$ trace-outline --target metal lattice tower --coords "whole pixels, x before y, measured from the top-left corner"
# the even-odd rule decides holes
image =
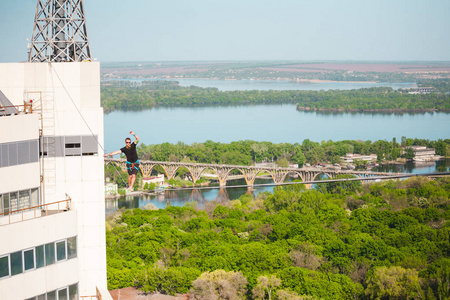
[[[29,62],[75,62],[91,60],[91,56],[83,4],[83,0],[38,0],[33,33],[29,55]]]

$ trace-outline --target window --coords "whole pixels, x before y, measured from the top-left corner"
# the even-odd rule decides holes
[[[46,300],[46,294],[43,294],[41,295],[27,299],[25,300]]]
[[[14,211],[18,209],[18,192],[12,192],[14,193],[10,193],[10,211]]]
[[[57,261],[65,260],[67,256],[66,255],[66,242],[65,240],[63,241],[56,242],[56,249],[57,257]]]
[[[9,257],[8,255],[6,256],[0,257],[0,278],[2,278],[8,276],[9,276]]]
[[[79,156],[82,154],[81,151],[81,136],[65,136],[64,139],[64,147],[65,145],[64,154],[66,156]]]
[[[39,205],[39,192],[38,188],[33,188],[35,189],[31,189],[30,204],[31,207],[34,207]]]
[[[65,144],[66,149],[77,148],[81,148],[81,143],[67,143],[69,144]]]
[[[76,237],[72,237],[67,239],[67,249],[68,259],[74,258],[77,257],[77,244]]]
[[[57,290],[51,291],[41,295],[34,297],[26,299],[27,300],[78,300],[78,283],[68,286],[66,286]]]
[[[48,292],[47,295],[47,300],[57,300],[56,295],[56,291],[50,291],[52,292]]]
[[[24,271],[30,270],[35,268],[35,261],[34,252],[34,248],[32,249],[25,250],[23,251],[24,255]]]
[[[22,209],[30,207],[30,190],[22,190],[24,191],[19,191],[19,209]]]
[[[50,265],[55,263],[55,245],[54,243],[50,243],[45,245],[45,258],[46,266]]]
[[[11,276],[12,276],[23,273],[22,253],[22,251],[19,251],[10,254],[11,264]]]
[[[63,288],[63,289],[58,290],[58,300],[68,300],[68,293],[67,288]]]
[[[36,268],[40,268],[44,266],[45,265],[44,252],[44,247],[42,244],[41,246],[37,246],[35,249],[36,257]]]
[[[78,284],[74,284],[70,286],[69,287],[69,300],[78,300]]]
[[[9,194],[4,194],[2,195],[3,209],[3,213],[7,213],[10,212],[9,197],[10,199]]]
[[[25,209],[31,207],[39,205],[39,188],[35,188],[31,189],[24,190],[11,192],[0,195],[0,213],[6,213],[17,210],[21,209]]]
[[[4,277],[12,276],[53,264],[56,262],[62,262],[68,259],[75,258],[77,255],[77,244],[76,246],[77,239],[75,236],[67,239],[62,240],[11,253],[6,255],[0,256],[0,279]],[[71,295],[77,295],[77,286],[72,287],[73,293],[67,290],[66,299]]]

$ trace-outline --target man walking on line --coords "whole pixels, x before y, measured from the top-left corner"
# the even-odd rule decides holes
[[[138,136],[132,131],[129,133],[135,137],[135,141],[131,143],[131,139],[127,137],[125,140],[126,146],[118,150],[104,155],[104,157],[111,156],[118,154],[125,153],[127,160],[127,170],[129,175],[128,180],[128,185],[129,183],[128,190],[133,192],[133,187],[136,179],[136,175],[139,171],[139,161],[138,156],[136,150],[136,146],[140,140]]]

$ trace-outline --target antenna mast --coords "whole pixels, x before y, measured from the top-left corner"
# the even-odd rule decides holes
[[[38,0],[34,25],[33,34],[31,41],[31,49],[28,60],[30,62],[70,62],[91,61],[91,56],[83,4],[83,0]]]

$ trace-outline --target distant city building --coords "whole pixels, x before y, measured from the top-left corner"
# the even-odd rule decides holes
[[[433,148],[427,148],[424,146],[412,146],[404,148],[412,148],[413,150],[415,155],[413,160],[417,162],[426,161],[430,161],[437,160],[441,158],[440,156],[436,156],[435,149]]]
[[[355,160],[366,161],[370,162],[375,161],[377,160],[377,156],[376,154],[364,155],[357,154],[347,153],[345,157],[340,157],[341,159],[342,160],[347,163],[353,163],[354,161]]]
[[[164,174],[159,174],[156,176],[149,177],[147,178],[143,178],[143,184],[145,185],[146,183],[150,184],[154,183],[157,186],[163,186],[164,184]]]
[[[114,183],[108,182],[105,185],[105,196],[113,196],[118,194],[118,185]]]

